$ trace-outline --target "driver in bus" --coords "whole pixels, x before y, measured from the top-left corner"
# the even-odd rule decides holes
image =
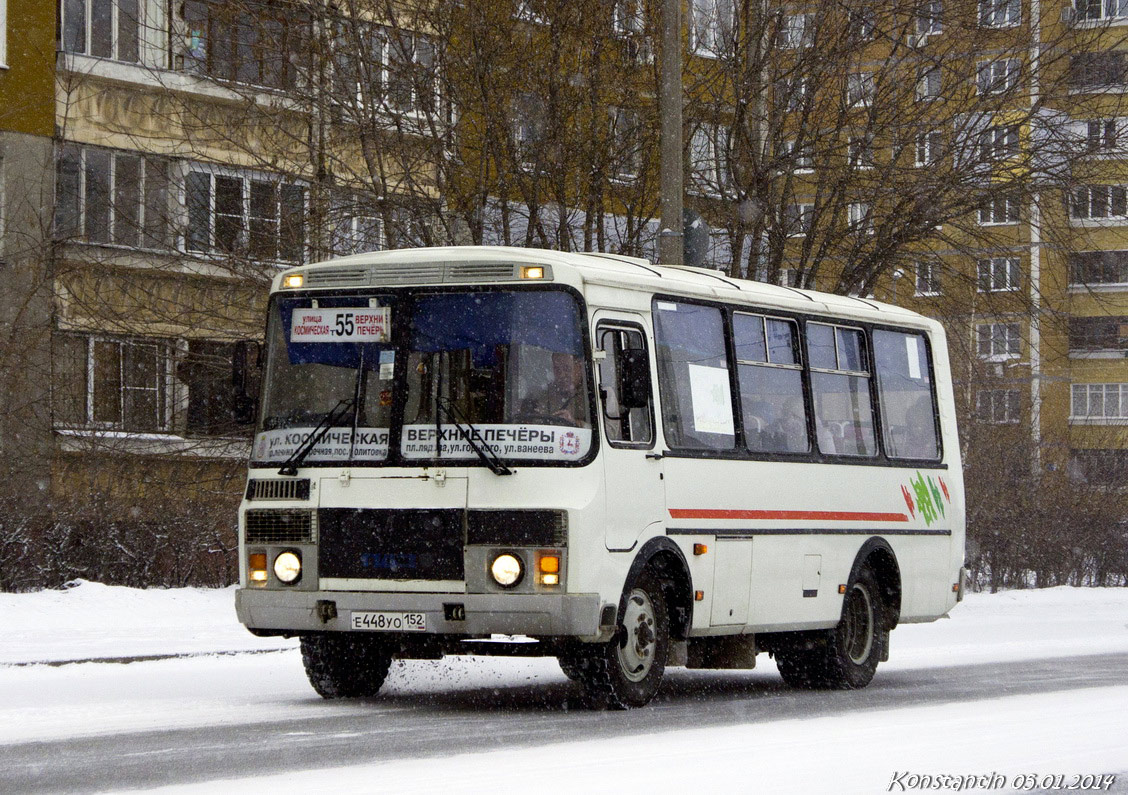
[[[524,399],[521,405],[521,413],[525,419],[540,420],[555,420],[554,424],[564,424],[587,427],[587,398],[585,390],[584,368],[583,359],[568,353],[554,352],[552,356],[552,379],[539,393],[535,392]]]

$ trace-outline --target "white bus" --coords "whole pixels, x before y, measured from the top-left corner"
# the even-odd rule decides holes
[[[311,685],[325,698],[371,696],[379,690],[393,659],[431,659],[458,654],[553,655],[596,707],[642,706],[655,696],[666,667],[751,668],[759,651],[772,654],[785,681],[797,687],[859,688],[869,683],[897,624],[942,618],[962,596],[965,527],[962,476],[945,336],[939,324],[904,309],[871,301],[728,278],[713,270],[657,266],[638,258],[511,248],[457,247],[376,252],[290,269],[276,276],[270,298],[264,376],[246,494],[240,510],[238,617],[255,634],[298,636]]]

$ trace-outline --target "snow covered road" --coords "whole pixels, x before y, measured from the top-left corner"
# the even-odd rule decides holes
[[[602,714],[579,709],[578,694],[552,660],[463,658],[397,664],[382,697],[368,702],[323,702],[307,687],[293,643],[254,639],[232,623],[229,592],[132,591],[87,585],[59,594],[0,595],[0,622],[11,641],[0,653],[9,662],[282,647],[262,654],[192,657],[128,664],[0,666],[0,792],[116,790],[168,786],[192,789],[297,787],[303,791],[480,791],[508,784],[538,791],[588,791],[620,786],[665,793],[695,787],[763,792],[885,792],[898,774],[954,774],[1049,775],[1120,774],[1110,791],[1128,792],[1128,589],[1043,591],[971,596],[948,621],[897,629],[891,658],[864,692],[803,693],[785,688],[765,656],[756,672],[672,671],[658,699],[646,710]],[[65,642],[69,629],[81,640],[73,647]]]

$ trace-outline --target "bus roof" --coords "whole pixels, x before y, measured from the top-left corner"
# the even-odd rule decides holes
[[[522,265],[550,265],[556,278],[571,269],[581,282],[625,289],[752,303],[762,302],[798,311],[824,311],[872,320],[896,322],[914,321],[931,327],[936,322],[905,308],[870,299],[819,292],[730,277],[717,270],[685,266],[661,266],[642,258],[594,252],[572,253],[545,249],[493,246],[456,246],[389,250],[362,253],[289,269],[276,276],[272,289],[279,290],[286,275],[305,274],[304,286],[311,288],[383,286],[404,286],[420,284],[479,284],[486,282],[521,281],[517,268]]]

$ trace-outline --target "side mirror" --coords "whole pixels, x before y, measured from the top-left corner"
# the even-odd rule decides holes
[[[651,387],[649,363],[647,352],[641,349],[626,349],[619,352],[619,382],[618,389],[619,405],[626,409],[642,408],[648,406],[651,398]]]

